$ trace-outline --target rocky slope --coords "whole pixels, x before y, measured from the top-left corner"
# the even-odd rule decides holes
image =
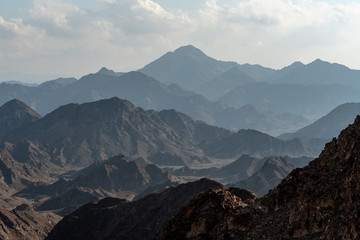
[[[31,126],[11,137],[9,141],[15,143],[14,152],[9,151],[13,156],[19,153],[17,149],[22,148],[23,153],[28,148],[26,142],[45,152],[48,155],[43,157],[42,162],[46,161],[60,165],[68,165],[87,166],[97,160],[104,160],[110,157],[121,153],[130,156],[136,156],[147,157],[159,151],[166,151],[176,153],[182,157],[186,157],[186,152],[196,155],[197,153],[193,146],[196,140],[190,136],[187,138],[181,138],[177,132],[159,119],[155,114],[136,107],[128,101],[116,98],[112,98],[107,100],[102,100],[95,102],[83,104],[71,104],[63,106],[35,122]],[[31,158],[31,153],[23,157]]]
[[[162,184],[163,189],[174,184],[176,185],[183,182],[180,178],[174,176],[162,170],[154,165],[148,165],[144,167],[137,162],[128,160],[125,156],[120,155],[111,158],[105,161],[95,163],[88,167],[78,172],[72,180],[61,179],[50,185],[44,185],[29,187],[17,193],[16,196],[25,198],[38,203],[34,207],[38,210],[42,211],[47,210],[52,210],[61,215],[67,214],[78,207],[92,201],[97,201],[105,197],[113,197],[117,196],[126,198],[130,200],[137,194],[148,188]],[[39,199],[49,197],[51,198],[42,202]]]
[[[353,124],[341,132],[338,138],[327,144],[321,155],[307,166],[301,169],[295,169],[273,190],[263,197],[257,200],[252,204],[246,204],[235,197],[226,190],[214,190],[201,194],[197,197],[168,223],[166,227],[159,233],[155,239],[283,239],[358,239],[360,235],[360,222],[358,217],[360,213],[360,170],[359,166],[360,154],[360,116],[358,116]]]
[[[16,210],[8,211],[0,208],[0,239],[23,240],[43,240],[53,227],[60,219],[54,215],[50,214],[43,214],[43,215],[32,210]]]
[[[63,218],[53,229],[46,239],[48,240],[63,239],[70,239],[74,240],[79,239],[97,240],[112,239],[151,239],[155,232],[161,229],[169,218],[175,214],[195,196],[199,193],[207,190],[210,188],[224,188],[224,186],[216,182],[207,179],[203,179],[198,181],[179,185],[177,188],[170,188],[158,194],[153,194],[133,202],[124,202],[124,200],[107,198],[97,203],[90,203],[82,207],[71,214]]]

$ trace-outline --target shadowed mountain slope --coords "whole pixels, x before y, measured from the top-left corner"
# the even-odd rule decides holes
[[[41,116],[21,101],[15,99],[3,104],[0,108],[0,141],[8,138],[10,134],[15,134],[16,131],[20,131],[32,123],[41,118]]]
[[[169,218],[179,211],[181,207],[185,205],[195,196],[199,193],[207,190],[210,188],[224,188],[224,186],[216,182],[207,179],[203,179],[198,181],[179,185],[180,186],[170,188],[158,194],[153,194],[133,202],[124,202],[119,199],[104,199],[97,203],[90,203],[82,207],[66,217],[60,222],[56,226],[48,236],[46,240],[65,239],[70,239],[74,240],[79,239],[97,240],[110,239],[151,239],[155,232],[161,229]]]

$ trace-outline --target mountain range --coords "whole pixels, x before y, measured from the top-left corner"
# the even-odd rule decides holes
[[[54,228],[47,239],[206,239],[287,239],[296,238],[355,239],[360,234],[358,217],[359,181],[358,165],[360,140],[359,102],[359,88],[360,72],[338,64],[332,64],[318,59],[308,64],[298,62],[279,70],[254,65],[220,61],[209,57],[193,46],[185,46],[166,54],[137,71],[125,73],[102,68],[96,73],[86,75],[78,80],[74,78],[61,78],[32,86],[12,82],[0,83],[0,139],[0,239],[43,239],[60,219],[59,215],[65,216]],[[344,128],[338,138],[333,138]],[[356,117],[355,124],[348,125]]]
[[[168,189],[161,193],[150,195],[142,199],[129,203],[114,199],[108,199],[95,203],[88,204],[67,216],[56,225],[46,239],[81,239],[85,236],[89,239],[107,239],[111,238],[134,239],[307,239],[356,239],[360,234],[358,213],[359,209],[359,173],[358,165],[360,141],[360,115],[353,124],[349,126],[328,144],[319,157],[309,163],[307,167],[294,169],[280,184],[263,197],[259,198],[249,191],[235,188],[226,188],[212,183],[213,188],[195,195],[192,200],[180,201],[180,197],[184,199],[186,189],[192,189],[201,182],[205,183],[210,181],[204,179],[193,183],[184,184],[177,187]],[[280,166],[289,165],[284,158],[270,158],[264,168],[283,170],[279,175],[286,174],[289,170]],[[163,212],[168,203],[179,205],[188,202],[186,205],[174,211],[179,213],[172,217],[173,209]],[[264,175],[253,175],[260,179],[268,177]],[[165,214],[169,214],[167,223],[163,218]],[[133,215],[139,224],[133,224]],[[141,211],[141,218],[135,216]],[[278,176],[267,176],[271,179]],[[155,222],[159,224],[150,226]],[[128,212],[132,213],[130,218]]]
[[[121,74],[116,73],[103,67],[98,73],[86,75],[79,80],[63,78],[46,82],[35,87],[29,87],[16,84],[0,84],[0,103],[4,103],[15,98],[22,101],[41,114],[46,114],[65,104],[90,102],[113,97],[117,97],[131,101],[136,105],[147,110],[159,110],[174,109],[189,115],[196,120],[202,120],[208,123],[230,129],[252,128],[269,133],[278,134],[299,129],[309,123],[306,119],[299,117],[298,121],[293,122],[288,119],[276,114],[267,113],[255,108],[232,108],[218,102],[210,102],[204,97],[196,93],[185,90],[176,85],[166,85],[140,72],[132,72]]]
[[[62,178],[59,180],[49,185],[45,185],[33,186],[16,193],[16,197],[21,197],[37,203],[35,207],[37,211],[54,211],[60,215],[69,214],[80,206],[92,201],[98,201],[106,197],[119,197],[128,200],[132,200],[134,196],[140,193],[146,189],[153,186],[162,185],[164,189],[172,185],[177,185],[184,181],[162,170],[156,166],[151,164],[144,166],[134,161],[128,160],[125,156],[119,155],[104,161],[95,163],[77,172],[68,180]],[[44,199],[42,202],[41,197]]]

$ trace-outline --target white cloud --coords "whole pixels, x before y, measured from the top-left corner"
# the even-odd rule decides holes
[[[30,36],[34,34],[41,34],[41,31],[32,26],[23,24],[23,20],[18,18],[13,18],[8,21],[7,21],[0,16],[0,39],[9,39],[17,37],[25,37]]]
[[[185,44],[193,44],[216,58],[241,62],[259,63],[271,67],[281,67],[296,60],[309,61],[319,57],[330,61],[343,63],[355,67],[358,63],[356,53],[350,49],[358,49],[360,17],[360,3],[329,4],[323,1],[305,0],[200,0],[196,2],[197,9],[184,9],[165,8],[161,1],[143,0],[92,0],[100,7],[90,10],[72,0],[34,0],[32,8],[28,10],[28,15],[21,18],[5,19],[0,17],[0,41],[1,63],[6,69],[32,72],[47,71],[83,74],[95,70],[103,65],[121,71],[139,68],[164,53]]]

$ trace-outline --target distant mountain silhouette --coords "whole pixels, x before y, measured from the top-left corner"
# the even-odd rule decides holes
[[[249,112],[243,114],[242,109],[230,108],[223,104],[211,102],[202,96],[198,94],[184,90],[176,85],[172,85],[168,86],[140,72],[132,72],[120,75],[103,68],[98,73],[86,75],[79,80],[69,79],[61,79],[47,82],[36,87],[26,87],[19,85],[14,85],[0,84],[0,99],[0,103],[5,102],[13,98],[19,99],[23,101],[34,109],[42,114],[46,114],[63,105],[71,103],[82,103],[95,101],[110,98],[115,96],[132,101],[136,105],[146,109],[162,110],[167,109],[175,109],[186,114],[197,120],[202,120],[209,124],[215,124],[222,127],[238,129],[243,128],[249,128],[255,125],[257,130],[273,134],[278,134],[298,129],[306,125],[307,122],[300,121],[294,124],[290,121],[286,121],[277,117],[266,117],[267,120],[257,119],[254,115],[251,125],[248,121],[239,121],[239,119],[250,117]],[[252,124],[255,121],[263,121],[257,124]]]
[[[252,83],[236,87],[218,100],[232,107],[240,107],[246,104],[251,104],[261,109],[281,113],[287,112],[293,114],[314,116],[319,117],[339,105],[346,102],[360,101],[359,90],[351,86],[336,84],[319,85],[315,82],[308,85],[302,85],[298,82],[292,83]]]
[[[317,139],[323,139],[328,141],[339,134],[341,130],[348,126],[353,120],[356,116],[360,114],[360,103],[346,103],[338,106],[330,112],[318,120],[311,124],[293,133],[288,133],[278,136],[282,139],[291,139],[296,137],[304,140]]]
[[[211,100],[215,100],[222,96],[236,87],[244,85],[250,83],[256,82],[255,78],[250,77],[243,72],[238,65],[238,67],[234,67],[228,70],[220,75],[216,77],[212,80],[201,85],[196,91]]]
[[[100,74],[112,76],[120,76],[124,74],[125,73],[117,72],[116,72],[112,70],[105,68],[107,67],[103,67],[96,73]]]
[[[306,155],[307,156],[314,156],[315,154],[312,149],[301,142],[300,139],[294,139],[289,141],[285,141],[272,137],[269,135],[253,130],[239,130],[238,132],[220,140],[202,142],[200,146],[209,156],[224,158],[231,158],[246,154],[264,156],[284,156],[297,157]]]
[[[360,70],[353,70],[343,65],[335,63],[331,63],[317,59],[310,63],[305,65],[301,63],[297,62],[289,66],[278,71],[273,75],[269,77],[269,81],[279,83],[284,83],[311,84],[341,84],[355,86],[360,87]]]
[[[262,67],[259,65],[240,65],[234,62],[227,62],[216,60],[206,55],[200,50],[190,45],[178,48],[173,52],[167,53],[158,59],[147,65],[142,69],[140,71],[159,80],[164,83],[169,84],[175,83],[186,89],[190,89],[203,94],[210,99],[216,98],[212,94],[215,90],[205,85],[209,83],[213,86],[222,86],[217,90],[223,93],[232,88],[245,82],[260,80],[272,74],[275,70]]]

